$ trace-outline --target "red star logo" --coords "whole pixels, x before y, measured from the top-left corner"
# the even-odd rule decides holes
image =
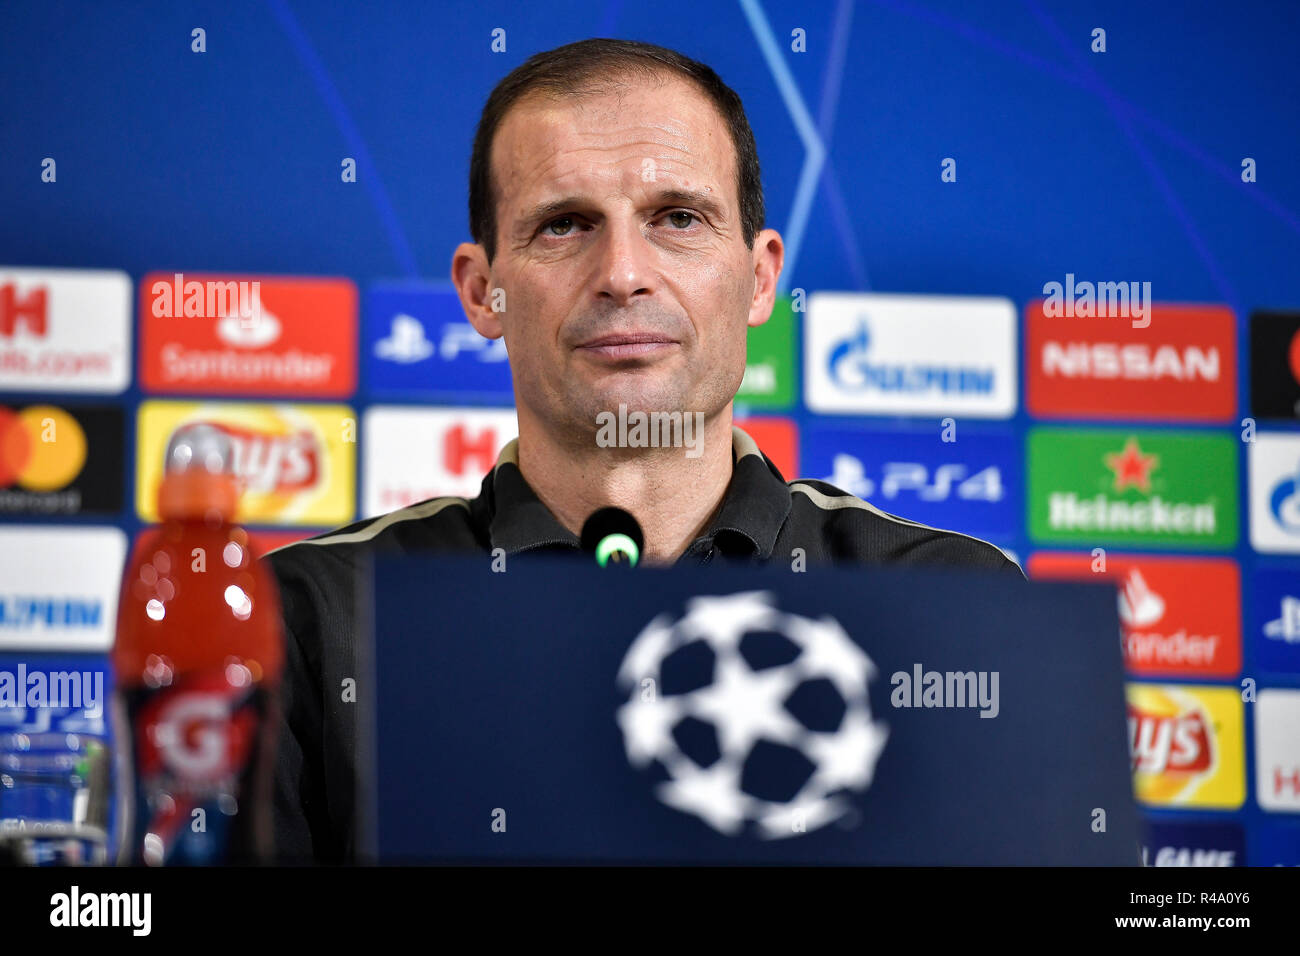
[[[1136,486],[1143,493],[1150,493],[1150,475],[1159,464],[1159,457],[1153,454],[1149,455],[1141,452],[1136,437],[1130,436],[1121,453],[1109,453],[1104,456],[1105,465],[1112,470],[1115,476],[1114,490],[1121,491],[1131,485]]]

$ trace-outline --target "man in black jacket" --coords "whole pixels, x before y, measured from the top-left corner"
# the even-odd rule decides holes
[[[894,517],[822,481],[785,481],[746,433],[732,425],[732,402],[744,374],[747,329],[767,321],[773,307],[784,251],[779,233],[766,228],[755,142],[739,98],[707,67],[663,48],[616,40],[588,40],[534,56],[499,83],[487,100],[476,135],[470,169],[470,225],[475,242],[458,246],[450,268],[467,318],[483,336],[505,339],[513,375],[520,436],[506,447],[475,499],[437,498],[282,548],[267,557],[282,586],[288,655],[275,799],[276,837],[282,859],[353,860],[355,721],[345,688],[354,679],[355,608],[367,556],[379,550],[492,554],[577,549],[581,523],[597,508],[614,504],[634,514],[645,532],[644,561],[661,564],[717,561],[951,565],[1022,575],[1016,564],[987,542]],[[611,423],[639,420],[664,424],[631,440]]]

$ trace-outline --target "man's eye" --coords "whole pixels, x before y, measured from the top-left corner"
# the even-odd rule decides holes
[[[574,231],[575,225],[573,217],[563,216],[552,220],[544,224],[540,231],[549,235],[557,237],[562,237]],[[677,231],[684,231],[690,228],[696,221],[700,221],[700,217],[691,212],[683,210],[676,210],[665,214],[675,225]]]
[[[560,231],[551,233],[553,235],[565,235],[571,230],[573,221],[571,217],[566,216],[555,219],[545,224],[542,228],[544,232],[559,224],[568,224],[568,227],[561,229]]]

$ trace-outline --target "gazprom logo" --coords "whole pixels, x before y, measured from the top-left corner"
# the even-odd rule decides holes
[[[0,628],[25,630],[39,628],[99,628],[104,621],[103,602],[97,599],[48,595],[30,595],[0,594]]]
[[[1300,464],[1293,473],[1283,477],[1274,487],[1269,499],[1269,511],[1280,528],[1287,533],[1300,534]]]
[[[920,362],[907,363],[882,361],[874,362],[870,358],[871,334],[866,316],[859,316],[857,330],[834,345],[828,353],[828,370],[831,381],[844,390],[858,392],[871,390],[895,393],[968,396],[987,396],[994,392],[997,371],[992,366],[960,365]]]

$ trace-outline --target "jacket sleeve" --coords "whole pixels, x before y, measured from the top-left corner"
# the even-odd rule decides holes
[[[282,677],[273,782],[272,817],[278,863],[330,862],[338,859],[330,838],[324,768],[324,740],[319,655],[308,653],[303,645],[319,647],[318,623],[305,590],[299,586],[298,575],[290,562],[271,557],[267,560],[280,585],[285,645],[285,667]]]

